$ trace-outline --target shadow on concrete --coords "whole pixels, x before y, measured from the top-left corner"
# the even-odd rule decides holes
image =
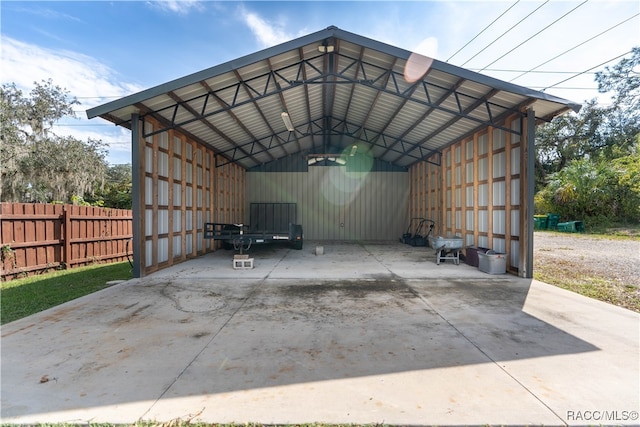
[[[2,418],[8,421],[70,421],[91,418],[92,411],[103,410],[103,420],[120,421],[157,416],[163,401],[252,390],[403,373],[420,376],[426,371],[477,365],[496,365],[508,361],[592,352],[599,348],[522,311],[531,282],[511,276],[489,276],[467,266],[435,266],[430,251],[396,245],[392,247],[355,245],[328,250],[321,261],[310,250],[296,251],[281,247],[263,247],[252,252],[257,267],[250,271],[233,271],[229,252],[220,251],[138,281],[126,283],[2,327]],[[489,387],[502,381],[478,374],[474,384]]]

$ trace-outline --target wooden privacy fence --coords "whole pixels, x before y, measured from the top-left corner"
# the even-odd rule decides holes
[[[0,214],[1,276],[3,280],[10,280],[18,276],[39,273],[50,269],[71,268],[101,262],[115,262],[127,260],[132,253],[132,211],[128,210],[69,205],[48,204],[0,203]]]

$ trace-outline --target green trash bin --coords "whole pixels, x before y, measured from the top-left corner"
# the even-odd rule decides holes
[[[571,222],[565,222],[561,223],[558,223],[557,226],[557,230],[561,232],[575,232],[574,224]]]
[[[558,231],[573,233],[580,232],[584,232],[584,226],[582,221],[570,221],[568,222],[560,223],[557,225]]]
[[[560,215],[558,214],[549,213],[547,216],[548,216],[548,229],[553,230],[557,229],[560,217]]]
[[[534,215],[534,230],[546,230],[548,227],[548,215]]]

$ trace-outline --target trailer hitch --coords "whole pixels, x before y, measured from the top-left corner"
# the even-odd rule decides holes
[[[247,251],[251,248],[252,242],[252,238],[245,238],[241,236],[238,238],[234,238],[233,241],[233,246],[235,251],[239,251],[239,254],[242,255],[243,251]]]

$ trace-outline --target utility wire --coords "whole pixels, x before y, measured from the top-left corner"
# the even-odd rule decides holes
[[[518,0],[508,8],[488,25],[483,29],[475,36],[468,42],[452,55],[446,60],[448,62],[456,55],[471,43],[485,31],[490,27],[510,10],[520,2],[522,0]]]
[[[523,45],[543,32],[556,23],[588,2],[588,0],[586,0],[581,3],[560,17],[537,32],[498,58],[480,70],[480,72],[484,70],[509,54]]]
[[[567,90],[584,90],[582,91],[591,90],[596,90],[597,92],[597,87],[567,87],[565,86],[561,87],[557,86],[556,89]],[[542,86],[526,86],[530,89],[539,90],[541,91],[545,88]]]
[[[562,71],[544,70],[534,71],[528,70],[530,71],[511,69],[488,68],[483,71],[493,72],[516,73],[527,73],[532,72],[530,73],[545,74],[574,74],[580,71],[568,71],[564,70]],[[473,71],[480,71],[476,68],[468,68],[468,70]],[[595,72],[591,73],[595,75]]]
[[[527,74],[532,72],[554,60],[583,45],[608,32],[640,15],[640,12],[634,15],[607,29],[594,36],[575,46],[563,52],[531,69],[526,71],[512,79],[509,81],[511,82]]]
[[[459,66],[461,67],[465,65],[477,56],[496,42],[501,38],[507,34],[512,30],[519,25],[524,21],[530,17],[541,8],[549,2],[549,0],[547,0],[539,6],[534,10],[527,15],[506,31],[501,35],[490,43],[477,53]]]
[[[74,98],[79,99],[101,99],[110,98],[115,99],[124,97],[126,95],[121,95],[123,96],[79,96]]]
[[[556,86],[588,72],[604,65],[610,62],[620,58],[628,54],[633,53],[633,51],[629,51],[621,55],[615,57],[595,66],[566,79],[552,85],[546,87],[541,90],[544,91],[548,89]]]
[[[87,123],[66,123],[68,124],[60,123],[54,123],[53,126],[66,127],[104,127],[108,126],[113,127],[113,124],[109,124],[99,123],[95,124]]]

